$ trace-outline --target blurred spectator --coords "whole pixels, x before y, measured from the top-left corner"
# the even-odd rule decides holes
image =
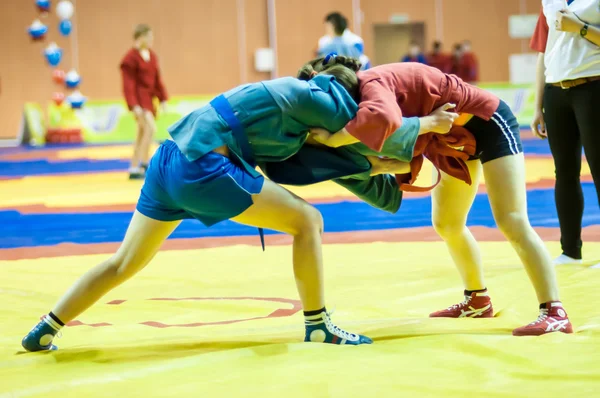
[[[420,45],[416,42],[415,41],[411,41],[408,54],[403,57],[401,61],[402,62],[416,62],[424,64],[427,64],[426,58],[422,52]]]
[[[466,40],[461,43],[458,52],[458,58],[455,65],[455,70],[453,73],[457,74],[460,78],[466,82],[471,83],[476,83],[479,81],[478,68],[478,61],[475,55],[472,51],[470,41]]]
[[[443,53],[442,48],[442,43],[439,41],[435,41],[433,44],[431,53],[427,57],[427,63],[428,65],[436,68],[445,73],[451,73],[452,67],[452,58],[450,54]]]
[[[452,49],[451,60],[451,71],[450,73],[457,75],[459,75],[459,65],[461,61],[462,52],[462,48],[461,44],[457,44],[459,43],[453,45]]]
[[[342,55],[357,58],[361,61],[363,70],[370,68],[370,60],[364,53],[364,42],[362,38],[352,32],[348,28],[348,19],[338,12],[334,12],[327,15],[325,19],[325,26],[326,34],[319,39],[317,55],[323,56],[333,52]]]
[[[161,111],[166,112],[167,93],[161,78],[157,56],[152,50],[154,39],[151,27],[145,24],[138,24],[134,32],[134,46],[127,52],[120,65],[123,83],[123,91],[127,105],[134,115],[138,126],[138,131],[128,175],[130,179],[144,179],[151,154],[151,147],[156,129],[155,119],[157,112],[154,103],[155,96],[161,103]]]
[[[356,36],[350,32],[345,34],[347,30],[347,19],[341,14],[336,12],[328,15],[325,20],[326,36],[319,41],[318,56],[324,56],[330,53],[338,53],[336,54],[356,58],[360,58],[362,46],[357,46]]]

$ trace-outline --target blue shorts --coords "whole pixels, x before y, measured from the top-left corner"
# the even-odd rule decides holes
[[[252,195],[260,193],[264,182],[264,176],[255,177],[223,155],[212,152],[192,162],[188,161],[173,141],[168,140],[161,145],[151,160],[136,208],[141,213],[150,218],[161,221],[171,221],[196,218],[207,226],[238,216],[253,204]]]
[[[475,116],[465,124],[465,128],[473,134],[476,140],[476,155],[472,158],[479,159],[483,163],[506,156],[515,155],[522,152],[522,144],[520,136],[520,127],[516,118],[508,105],[505,102],[501,101],[496,111],[488,121]]]

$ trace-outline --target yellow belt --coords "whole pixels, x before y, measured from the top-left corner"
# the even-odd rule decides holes
[[[453,125],[456,126],[464,126],[473,116],[472,114],[462,113],[460,113],[458,118],[454,121]]]

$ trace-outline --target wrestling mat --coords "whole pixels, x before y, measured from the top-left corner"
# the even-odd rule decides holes
[[[408,193],[399,213],[393,216],[370,208],[331,183],[292,190],[314,203],[324,215],[326,228],[324,255],[328,306],[337,325],[375,338],[374,345],[357,347],[303,344],[303,318],[292,275],[290,238],[269,233],[266,252],[262,252],[254,229],[227,222],[208,229],[193,221],[184,221],[152,263],[136,277],[114,291],[63,330],[64,337],[55,340],[59,352],[24,354],[19,341],[80,274],[113,253],[123,236],[142,183],[126,180],[128,146],[101,146],[0,150],[0,397],[387,397],[592,397],[600,390],[600,270],[590,267],[600,262],[600,213],[588,166],[581,172],[586,201],[584,265],[557,267],[562,297],[575,328],[575,335],[554,334],[536,338],[513,338],[511,330],[537,318],[537,304],[533,290],[516,255],[496,229],[483,187],[477,198],[468,222],[481,244],[490,292],[498,315],[492,319],[429,319],[427,314],[462,300],[460,279],[445,249],[431,227],[429,196]],[[553,168],[546,141],[526,140],[530,219],[554,255],[559,254],[557,218],[553,200]]]

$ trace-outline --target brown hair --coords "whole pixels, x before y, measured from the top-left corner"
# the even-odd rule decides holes
[[[356,100],[359,96],[358,78],[356,74],[362,66],[359,60],[349,57],[336,55],[330,57],[326,65],[322,65],[327,57],[320,57],[308,62],[297,72],[297,78],[303,80],[310,80],[317,73],[335,76],[337,82],[341,84],[350,94]]]
[[[152,30],[150,26],[146,24],[139,24],[135,27],[133,36],[135,40],[136,40],[150,32]]]

